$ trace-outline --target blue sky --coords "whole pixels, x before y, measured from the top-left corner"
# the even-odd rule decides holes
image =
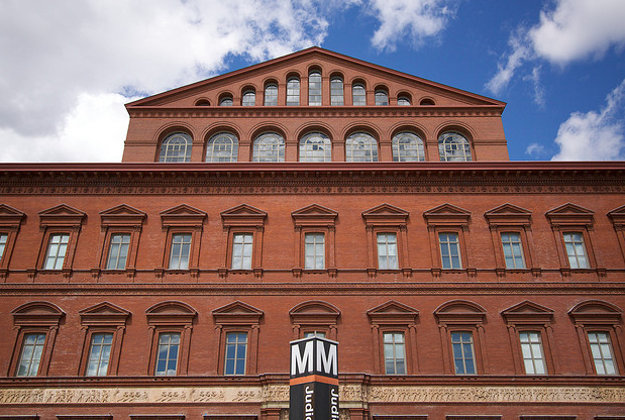
[[[4,0],[0,24],[0,93],[5,99],[0,106],[0,161],[119,161],[128,119],[123,104],[146,94],[152,94],[243,67],[314,45],[509,103],[502,117],[512,160],[625,160],[625,0],[608,0],[242,0],[223,2],[216,0],[113,0],[106,2],[95,0]]]

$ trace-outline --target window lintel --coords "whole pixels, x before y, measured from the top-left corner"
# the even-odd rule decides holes
[[[407,326],[416,324],[419,313],[416,309],[396,301],[391,300],[367,311],[367,315],[369,318],[371,323],[377,325],[400,325]]]
[[[215,323],[222,326],[242,326],[259,325],[264,313],[263,311],[259,309],[240,301],[234,301],[236,302],[223,306],[212,311],[213,318]]]
[[[585,325],[610,325],[610,326],[622,323],[622,310],[613,304],[604,301],[594,300],[589,300],[580,303],[575,306],[569,311],[569,315],[576,324]]]
[[[14,325],[19,326],[37,326],[58,327],[62,318],[66,315],[58,306],[51,303],[41,301],[39,302],[31,302],[21,305],[10,312],[14,319]]]
[[[81,318],[81,325],[86,326],[125,326],[127,320],[131,315],[129,311],[108,302],[103,302],[96,305],[83,309],[78,312]]]
[[[570,227],[577,226],[584,226],[588,228],[593,225],[594,212],[583,207],[571,203],[567,203],[545,213],[545,215],[553,227],[560,226]]]
[[[409,212],[398,207],[385,203],[382,204],[362,212],[362,216],[367,227],[388,226],[406,226],[409,216]]]
[[[40,227],[43,229],[49,227],[80,227],[86,218],[88,216],[83,211],[76,209],[65,204],[61,204],[54,207],[39,212],[40,222]]]
[[[458,324],[471,325],[482,324],[486,317],[486,310],[478,304],[468,301],[455,300],[443,304],[434,311],[434,315],[439,324]]]
[[[234,227],[238,226],[253,227],[263,227],[267,216],[267,213],[250,205],[242,204],[221,212],[222,223],[224,227]]]
[[[546,307],[530,301],[525,301],[520,303],[502,311],[501,314],[508,325],[542,325],[551,324],[553,321],[554,311]]]
[[[471,215],[471,213],[466,210],[448,203],[445,203],[424,212],[423,215],[427,223],[428,227],[443,226],[460,226],[464,227],[468,226]]]
[[[329,325],[336,325],[337,321],[340,316],[340,310],[333,305],[322,301],[309,301],[298,304],[289,311],[292,324],[307,325],[305,326],[320,325],[326,326]]]
[[[146,219],[148,215],[142,211],[125,204],[121,204],[111,208],[100,212],[101,222],[102,227],[141,227]]]
[[[191,327],[195,318],[197,315],[197,311],[187,304],[177,301],[169,301],[156,304],[146,310],[146,314],[148,325],[153,326],[180,326]]]
[[[531,223],[531,211],[508,203],[507,203],[483,213],[491,227],[506,226],[529,226]]]
[[[335,226],[336,219],[338,215],[336,211],[317,204],[313,204],[294,211],[291,213],[295,227],[302,227],[309,226],[313,227],[317,226],[322,227],[328,227]]]
[[[208,215],[203,211],[185,204],[181,204],[172,208],[165,210],[160,213],[163,227],[201,227]]]

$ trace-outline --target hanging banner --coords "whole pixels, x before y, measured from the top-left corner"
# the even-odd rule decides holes
[[[338,378],[338,342],[318,337],[311,337],[290,342],[290,420],[339,420]]]

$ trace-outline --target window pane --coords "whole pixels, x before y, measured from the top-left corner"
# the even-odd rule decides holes
[[[218,163],[219,162],[236,162],[238,157],[238,139],[234,134],[226,132],[221,132],[212,136],[208,141],[206,153],[206,162]]]
[[[251,263],[253,238],[253,234],[235,234],[233,237],[232,264],[232,269],[245,270],[251,269]]]
[[[277,106],[278,104],[278,86],[275,84],[269,84],[265,86],[264,105],[267,106]]]
[[[264,133],[256,138],[253,145],[253,162],[283,162],[285,154],[285,143],[283,137],[276,133]]]
[[[325,268],[324,259],[325,261],[325,255],[324,234],[316,233],[307,233],[305,236],[305,269],[314,270],[320,270]]]
[[[563,237],[568,258],[569,264],[571,269],[582,268],[589,268],[583,236],[583,234],[579,232],[569,232],[567,233],[563,233]]]
[[[371,162],[378,161],[378,155],[377,142],[375,138],[368,134],[363,132],[357,132],[347,137],[346,142],[346,162]]]
[[[336,106],[344,105],[344,96],[343,79],[340,77],[333,77],[330,82],[331,86],[331,105]]]
[[[388,99],[388,95],[385,91],[381,90],[376,90],[375,93],[375,105],[382,106],[388,105],[389,103]]]
[[[181,162],[189,162],[191,157],[192,141],[191,136],[185,133],[177,132],[166,137],[161,146],[159,162],[168,162],[172,163]]]
[[[314,71],[309,74],[308,82],[309,84],[309,106],[320,106],[322,103],[322,84],[321,73],[317,72],[318,71]]]
[[[441,161],[472,161],[469,142],[465,137],[458,133],[452,132],[448,132],[442,134],[439,138],[439,153]]]
[[[255,92],[251,90],[250,90],[243,92],[242,102],[242,106],[254,106],[255,104]]]
[[[24,335],[21,354],[17,372],[16,371],[16,376],[36,376],[38,372],[46,336],[46,334],[34,333]]]
[[[618,373],[614,362],[612,348],[609,334],[604,332],[588,332],[588,338],[596,372],[599,375],[614,375]]]
[[[286,104],[289,106],[300,106],[300,81],[298,77],[293,77],[288,79],[287,86],[287,97]]]
[[[383,337],[384,347],[385,369],[386,374],[406,374],[405,365],[405,357],[404,338],[403,333],[397,333],[391,332],[389,333],[384,333]]]
[[[191,241],[192,234],[174,234],[172,237],[171,251],[169,269],[180,270],[188,270]]]
[[[398,98],[398,105],[401,106],[410,106],[411,104],[411,102],[409,98],[405,96],[401,96],[399,97]]]
[[[416,134],[409,132],[402,132],[395,135],[392,140],[393,157],[393,161],[400,162],[407,162],[424,161],[425,159],[423,142]]]
[[[366,93],[364,85],[360,84],[354,84],[352,87],[352,101],[354,106],[362,106],[366,105]]]
[[[454,359],[455,373],[458,374],[475,374],[474,352],[473,347],[472,332],[452,332],[451,337],[452,347]]]
[[[299,146],[299,158],[300,162],[331,162],[331,141],[324,133],[317,132],[307,134],[301,138]]]
[[[378,264],[378,269],[398,269],[397,248],[397,243],[396,234],[392,233],[378,233],[377,236]]]
[[[59,270],[63,268],[63,265],[67,247],[69,242],[69,234],[54,234],[50,236],[44,265],[44,269],[49,270]]]
[[[245,373],[246,352],[247,342],[247,333],[233,332],[235,333],[227,333],[226,338],[226,346],[224,372],[225,375],[244,375]]]
[[[501,236],[502,244],[506,266],[507,269],[524,269],[525,265],[522,251],[521,238],[519,233],[513,232],[508,233],[502,233]]]
[[[3,257],[6,245],[8,239],[8,235],[6,234],[0,234],[0,259]]]
[[[180,340],[180,333],[160,333],[159,339],[156,364],[155,375],[160,376],[174,376],[177,372],[177,368],[178,352]]]
[[[461,269],[462,267],[459,251],[459,246],[458,235],[455,233],[439,233],[439,243],[441,254],[442,269]]]
[[[110,246],[106,268],[110,270],[121,270],[125,269],[127,257],[128,250],[130,242],[130,234],[116,234],[111,236]]]
[[[233,105],[233,101],[232,97],[228,96],[224,96],[221,100],[220,99],[219,106],[231,106]]]
[[[86,376],[104,376],[107,374],[110,356],[113,334],[109,333],[104,333],[100,334],[93,334],[91,337],[91,341],[88,365],[86,371]]]

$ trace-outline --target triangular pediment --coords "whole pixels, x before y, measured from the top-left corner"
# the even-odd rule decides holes
[[[554,312],[553,310],[546,307],[530,301],[524,301],[505,310],[501,313],[510,314],[517,314],[540,313],[545,314]]]
[[[79,315],[100,315],[104,316],[113,315],[122,315],[126,316],[130,315],[130,312],[120,307],[108,302],[104,302],[97,304],[79,311]]]
[[[419,313],[419,311],[409,306],[393,300],[390,300],[367,311],[367,315],[372,323],[382,325],[380,324],[385,324],[389,325],[393,324],[397,325],[404,324],[415,324]]]
[[[237,206],[221,212],[221,216],[246,216],[250,215],[259,216],[266,216],[267,213],[259,209],[246,204],[242,204]]]
[[[26,216],[23,212],[5,204],[0,204],[0,226],[8,227],[9,226],[18,226]]]
[[[52,226],[74,226],[82,224],[82,223],[86,217],[86,213],[82,211],[65,204],[61,204],[54,207],[39,212],[41,227]]]
[[[259,309],[240,301],[236,301],[232,303],[213,310],[212,314],[216,324],[221,325],[245,325],[258,324],[265,313]]]
[[[304,84],[307,76],[306,70],[313,67],[321,68],[323,76],[334,74],[342,74],[348,83],[355,75],[371,81],[376,85],[387,83],[400,87],[395,90],[404,89],[411,93],[413,104],[417,105],[424,99],[433,101],[435,105],[447,107],[454,106],[494,106],[503,110],[505,103],[492,99],[377,65],[317,47],[312,47],[291,54],[198,82],[136,101],[125,105],[129,109],[147,107],[211,107],[217,105],[220,95],[225,92],[237,97],[244,86],[249,86],[258,92],[263,89],[263,81],[274,80],[280,84],[284,83],[288,74],[297,73]]]
[[[191,206],[184,204],[179,205],[160,212],[161,216],[190,216],[188,215],[197,216],[206,216],[206,212],[203,211]]]
[[[242,204],[221,212],[222,222],[224,226],[262,226],[267,216],[267,213],[255,207],[246,204]]]
[[[545,213],[546,216],[552,224],[558,225],[562,224],[567,225],[592,225],[594,212],[581,206],[571,203],[567,203]]]
[[[131,206],[124,204],[120,204],[120,205],[104,210],[99,213],[102,216],[140,216],[145,217],[146,213]]]
[[[519,207],[509,203],[501,205],[490,210],[485,213],[485,216],[509,216],[507,215],[514,216],[524,215],[531,216],[531,211],[521,207]]]
[[[625,224],[625,205],[612,210],[609,212],[607,214],[614,224],[621,225]]]
[[[386,203],[382,204],[367,210],[362,213],[363,217],[372,216],[408,216],[409,212],[398,207]]]
[[[552,322],[554,311],[551,309],[530,301],[524,301],[501,312],[501,314],[507,322],[511,324],[531,323],[542,324]]]
[[[291,213],[293,217],[319,216],[324,216],[335,217],[339,214],[337,212],[326,207],[322,206],[318,204],[313,204],[296,210]]]
[[[471,214],[469,211],[451,204],[445,203],[424,212],[423,216],[426,220],[428,224],[467,224],[470,218]]]

